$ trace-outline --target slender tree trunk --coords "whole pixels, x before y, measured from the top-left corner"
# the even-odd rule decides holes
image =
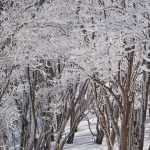
[[[55,140],[54,136],[53,132],[54,134],[54,127],[52,127],[51,132],[51,141],[54,141]]]
[[[2,132],[0,133],[2,133],[1,137],[2,145],[3,146],[2,150],[9,150],[8,140],[7,142],[8,138],[4,130],[2,130]]]
[[[31,111],[31,119],[30,132],[30,136],[28,142],[28,144],[26,148],[28,150],[33,150],[31,149],[35,146],[36,147],[35,143],[36,127],[36,121],[35,110],[36,112],[35,107],[35,89],[37,82],[37,71],[33,72],[33,81],[32,79],[32,75],[31,77],[32,72],[30,75],[30,68],[28,65],[27,72],[28,79],[29,85],[30,95]]]
[[[62,114],[58,114],[60,115],[57,115],[57,129],[58,131],[61,125],[62,121],[63,117],[62,119]]]
[[[150,73],[145,71],[143,71],[143,78],[142,93],[142,109],[141,114],[142,112],[141,116],[142,116],[140,127],[140,131],[139,144],[139,150],[143,150],[144,143],[145,127],[146,114],[147,110],[148,101],[148,97],[150,86]]]
[[[104,133],[102,129],[100,128],[99,127],[99,119],[97,119],[97,123],[96,128],[97,132],[96,137],[96,144],[102,144],[103,139],[104,135]]]
[[[149,49],[146,49],[147,45],[149,48],[149,43],[148,46],[146,42],[144,49],[145,51],[145,53],[144,54],[147,59],[144,58],[143,61],[143,65],[146,69],[147,70],[143,70],[143,75],[142,90],[142,96],[141,115],[142,119],[141,117],[140,131],[139,144],[139,149],[137,150],[143,150],[144,143],[145,127],[145,123],[147,110],[148,100],[150,88],[150,60],[149,62],[150,58],[150,53]],[[146,36],[150,37],[150,29],[148,29],[148,35]]]
[[[114,128],[113,127],[111,133],[110,137],[112,144],[113,145],[114,145],[116,136]]]
[[[21,136],[20,149],[20,150],[24,150],[26,145],[27,139],[28,133],[27,135],[28,131],[28,122],[26,118],[25,114],[22,114],[22,123]]]
[[[70,123],[70,133],[72,131],[72,127],[75,121],[75,111],[73,107],[71,114]],[[72,144],[73,143],[75,131],[73,132],[72,133],[69,137],[67,141],[68,144]]]

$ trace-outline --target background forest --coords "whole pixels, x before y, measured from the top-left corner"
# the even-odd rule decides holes
[[[80,123],[86,119],[91,133],[95,138],[95,144],[102,144],[105,138],[108,150],[115,150],[116,146],[120,150],[144,150],[145,123],[149,104],[148,102],[150,90],[150,0],[0,0],[0,150],[63,150],[66,143],[72,144]],[[92,123],[89,119],[89,113],[96,119],[96,132],[93,133],[90,127]],[[68,132],[65,132],[67,127],[69,127]]]

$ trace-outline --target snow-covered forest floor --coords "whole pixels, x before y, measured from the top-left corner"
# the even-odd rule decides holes
[[[64,149],[65,150],[107,150],[107,145],[105,137],[104,138],[102,145],[95,144],[95,137],[91,134],[89,129],[87,120],[86,119],[82,119],[84,120],[79,124],[78,128],[78,132],[75,133],[75,137],[74,142],[73,144],[65,144]],[[145,133],[144,150],[148,150],[150,143],[150,119],[148,115],[147,114]],[[94,133],[96,133],[96,118],[91,115],[90,114],[89,119],[91,123],[91,128]],[[115,143],[114,150],[119,150],[116,143]],[[69,129],[69,123],[65,131],[67,134],[67,130]],[[52,145],[54,144],[53,142]]]
[[[91,134],[89,129],[87,120],[86,119],[82,119],[84,120],[79,124],[78,128],[78,132],[75,133],[75,137],[74,142],[73,144],[65,144],[64,149],[65,150],[107,150],[107,146],[105,136],[102,145],[95,144],[95,137]],[[150,143],[149,144],[150,138],[150,119],[147,114],[146,125],[145,137],[144,146],[144,150],[148,150]],[[96,133],[96,118],[92,115],[88,117],[91,123],[91,127],[92,131]],[[118,150],[117,144],[115,144],[114,149],[114,150]],[[67,132],[69,129],[69,124],[68,124],[65,131]],[[53,142],[52,143],[52,147],[55,147],[54,146],[55,141]],[[11,150],[16,150],[13,148],[11,148]],[[53,148],[52,149],[53,150]]]
[[[95,137],[93,137],[93,136],[90,132],[88,125],[88,123],[86,119],[84,119],[79,125],[78,130],[79,131],[75,133],[75,137],[74,142],[73,144],[65,144],[64,149],[65,150],[103,150],[107,149],[105,138],[104,137],[104,141],[102,145],[98,145],[94,143]],[[90,116],[89,119],[91,123],[91,128],[94,133],[96,133],[96,118],[93,118],[93,116]]]

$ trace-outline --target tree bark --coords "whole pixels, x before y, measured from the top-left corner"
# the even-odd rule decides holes
[[[75,110],[74,109],[76,108],[73,108],[71,113],[70,124],[70,132],[71,132],[73,124],[74,124],[75,120]],[[75,131],[73,132],[72,133],[69,137],[67,141],[67,144],[72,144],[73,143]]]
[[[145,71],[143,71],[143,78],[142,93],[142,109],[141,114],[142,112],[141,116],[142,116],[140,128],[140,132],[139,143],[139,150],[143,150],[144,143],[145,127],[146,114],[147,110],[148,101],[148,97],[150,86],[150,73]]]

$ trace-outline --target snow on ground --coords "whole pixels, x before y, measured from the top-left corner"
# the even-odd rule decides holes
[[[84,118],[80,124],[79,124],[78,128],[78,132],[75,133],[74,143],[72,144],[68,144],[66,143],[64,147],[64,150],[107,150],[107,147],[105,138],[104,137],[103,143],[104,144],[100,145],[94,143],[95,137],[92,136],[89,130],[88,123],[89,122],[85,119]],[[89,118],[89,119],[91,123],[91,128],[94,134],[95,132],[96,134],[96,117],[93,117],[92,115],[87,117]],[[66,128],[65,129],[66,134],[65,132],[66,135],[69,129],[69,122]],[[116,148],[114,148],[114,150],[119,150]]]
[[[79,131],[75,133],[75,137],[74,142],[73,144],[65,144],[64,150],[100,150],[100,146],[101,148],[101,150],[103,150],[103,147],[99,145],[95,144],[94,143],[94,138],[91,134],[88,128],[88,124],[87,120],[83,120],[79,125],[78,130]],[[91,127],[93,132],[97,131],[96,130],[95,128],[96,124],[96,118],[90,118],[90,122],[92,123]]]
[[[92,136],[90,132],[88,127],[88,123],[87,120],[84,120],[80,123],[79,128],[79,129],[77,133],[75,133],[75,137],[74,142],[73,144],[65,144],[64,149],[65,150],[107,150],[107,147],[106,140],[104,137],[103,143],[102,145],[98,145],[94,143],[95,137]],[[144,146],[144,150],[148,150],[150,143],[150,118],[147,118],[146,121],[145,139]],[[96,132],[96,118],[92,118],[94,117],[92,116],[89,118],[91,123],[92,123],[91,127],[93,132]],[[114,150],[118,150],[117,146],[115,144]]]
[[[107,147],[106,140],[104,137],[103,143],[102,145],[98,145],[94,143],[95,137],[92,136],[90,132],[88,127],[88,123],[86,119],[84,119],[79,125],[78,130],[79,131],[75,133],[75,137],[74,142],[73,144],[65,144],[64,149],[65,150],[107,150]],[[146,124],[145,137],[144,150],[148,150],[150,143],[150,119],[147,115]],[[92,125],[91,126],[92,131],[95,133],[96,133],[96,118],[92,116],[90,116],[88,117]],[[63,135],[67,134],[67,133],[69,129],[69,122],[65,130],[67,132]],[[116,147],[115,145],[114,150],[118,150],[117,145]],[[55,142],[52,142],[52,147],[54,146]],[[9,149],[12,150],[16,150],[13,147]],[[19,145],[16,145],[17,149],[19,149]],[[51,149],[53,150],[53,148]]]

